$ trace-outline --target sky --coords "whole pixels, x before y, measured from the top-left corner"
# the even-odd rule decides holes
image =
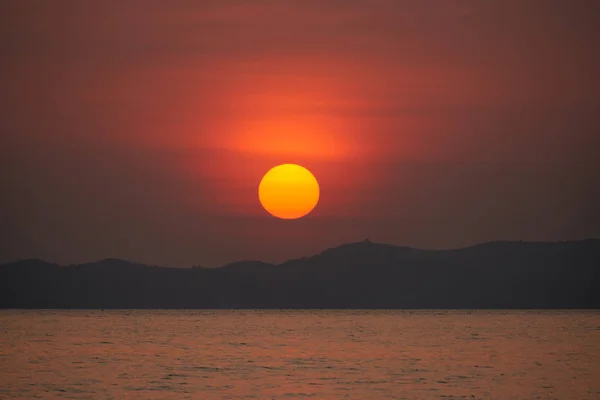
[[[319,252],[328,247],[369,238],[374,241],[430,249],[455,248],[493,240],[565,240],[600,237],[600,5],[599,1],[509,0],[294,0],[174,0],[74,1],[14,0],[0,2],[0,262],[33,257],[63,264],[88,262],[111,257],[164,266],[217,266],[244,259],[278,262]],[[287,163],[301,164],[313,172],[320,184],[320,203],[308,217],[292,221],[273,218],[260,205],[257,194],[259,181],[272,166]]]

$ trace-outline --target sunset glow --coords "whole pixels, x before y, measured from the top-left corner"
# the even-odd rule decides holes
[[[79,263],[108,256],[170,266],[221,265],[245,258],[275,262],[320,251],[332,245],[365,239],[424,248],[453,248],[499,239],[558,240],[599,236],[597,176],[600,166],[599,106],[597,1],[413,1],[406,0],[342,1],[183,1],[119,2],[66,0],[58,2],[0,2],[5,54],[1,64],[3,117],[0,138],[1,217],[3,238],[0,261],[38,257],[62,263]],[[259,181],[272,167],[291,162],[306,168],[319,179],[308,205],[296,214],[313,213],[294,222],[271,217],[272,199],[258,200]]]

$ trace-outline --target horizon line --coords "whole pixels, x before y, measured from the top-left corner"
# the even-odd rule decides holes
[[[180,267],[164,265],[150,264],[113,257],[108,257],[86,262],[78,263],[62,264],[38,258],[24,258],[0,263],[0,267],[6,266],[17,263],[34,261],[48,264],[59,267],[74,267],[110,261],[115,261],[148,267],[176,269],[218,269],[242,263],[259,263],[268,266],[277,267],[287,263],[317,256],[329,251],[341,248],[346,246],[366,244],[399,248],[409,250],[431,252],[445,252],[465,250],[480,246],[495,244],[562,244],[579,242],[600,241],[600,238],[591,237],[582,239],[572,239],[548,241],[540,240],[494,240],[476,243],[460,247],[441,249],[422,248],[378,242],[374,242],[367,238],[361,241],[342,243],[338,245],[324,249],[319,252],[310,255],[288,259],[279,263],[272,263],[254,259],[242,259],[237,261],[233,261],[219,266],[208,267],[200,265],[193,265],[186,267]]]

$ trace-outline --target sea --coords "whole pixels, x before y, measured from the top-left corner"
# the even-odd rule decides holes
[[[306,310],[0,310],[0,399],[361,399],[528,399],[600,399],[600,311],[498,311]]]

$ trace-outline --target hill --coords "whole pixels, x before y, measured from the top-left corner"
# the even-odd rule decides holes
[[[600,308],[600,240],[590,239],[581,241],[557,242],[492,242],[455,250],[424,250],[374,243],[367,241],[342,245],[313,256],[273,265],[256,261],[239,262],[218,268],[197,268],[185,269],[148,266],[115,259],[109,259],[82,265],[60,266],[39,260],[23,260],[0,266],[0,308],[439,308]]]

